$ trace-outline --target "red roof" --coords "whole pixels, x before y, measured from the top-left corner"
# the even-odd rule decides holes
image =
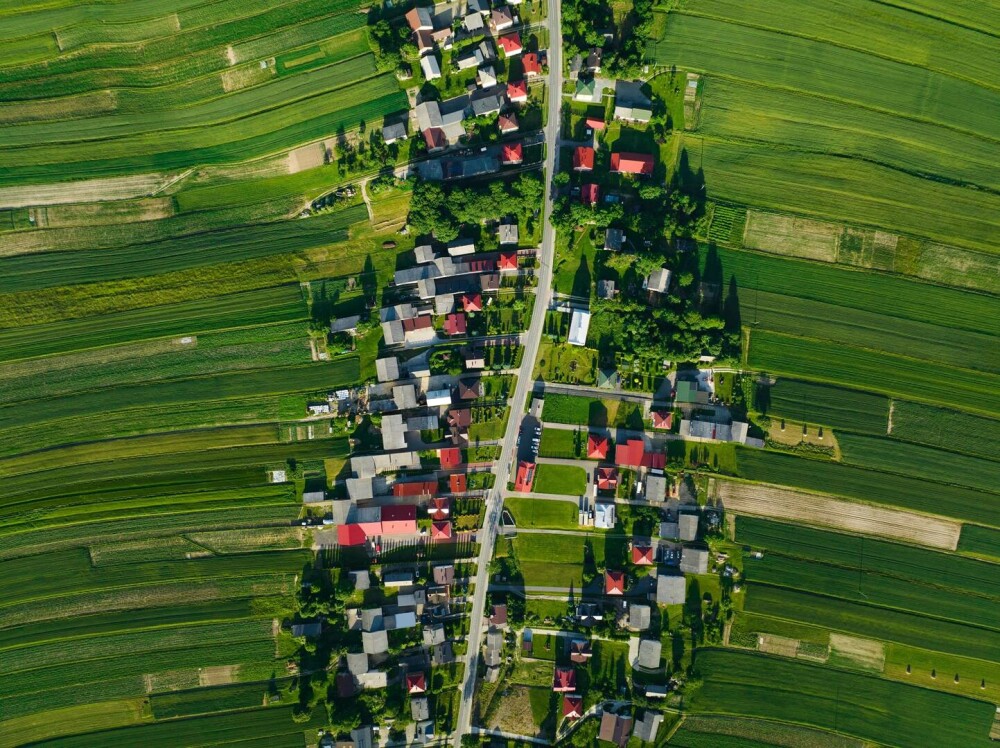
[[[441,522],[433,522],[431,528],[431,540],[439,540],[450,539],[452,536],[452,527],[450,522],[445,521]]]
[[[426,129],[423,133],[428,149],[433,150],[439,148],[444,148],[447,144],[447,140],[444,131],[440,128],[433,127]]]
[[[492,613],[489,620],[491,624],[499,626],[507,624],[508,616],[507,607],[504,603],[498,605],[494,605],[492,609]]]
[[[450,336],[465,334],[467,328],[466,317],[464,313],[454,313],[447,315],[443,325],[444,332]]]
[[[595,130],[602,131],[605,129],[606,125],[605,121],[603,119],[594,117],[588,117],[585,121],[586,126]]]
[[[411,505],[393,505],[381,507],[381,527],[383,535],[412,534],[417,532],[416,515],[416,507]]]
[[[503,144],[501,152],[501,162],[504,164],[520,164],[523,160],[523,151],[521,142],[513,144]]]
[[[462,464],[462,454],[459,448],[454,447],[439,449],[439,455],[440,463],[442,468],[450,469]]]
[[[498,126],[501,133],[505,133],[517,131],[520,128],[516,116],[512,113],[510,114],[501,114],[498,119]]]
[[[673,413],[672,411],[652,411],[651,413],[652,425],[654,429],[660,429],[667,430],[671,429]]]
[[[618,487],[618,473],[616,468],[610,467],[600,467],[597,471],[597,486],[599,490],[612,490]]]
[[[583,700],[582,696],[574,694],[565,694],[563,698],[562,715],[568,719],[577,719],[581,717],[583,712],[582,706]]]
[[[579,146],[574,150],[573,157],[573,169],[582,170],[593,170],[594,166],[594,157],[595,153],[593,147]]]
[[[420,481],[416,482],[397,482],[393,484],[393,495],[396,497],[410,497],[434,494],[437,490],[437,485],[436,481]]]
[[[450,490],[453,493],[464,493],[467,489],[467,479],[465,474],[454,474],[449,476]]]
[[[515,483],[515,491],[520,492],[530,492],[532,488],[533,484],[535,468],[535,464],[530,462],[520,461],[518,466]]]
[[[528,95],[528,89],[527,82],[523,80],[522,81],[508,82],[507,89],[507,96],[510,101],[515,102],[526,100]]]
[[[436,497],[431,499],[428,508],[429,515],[432,520],[439,521],[444,521],[450,516],[451,500],[446,497]]]
[[[632,547],[632,563],[638,565],[651,565],[655,563],[654,551],[652,547],[643,545],[634,544]]]
[[[523,65],[525,74],[531,76],[539,75],[543,72],[536,53],[530,53],[523,56]]]
[[[593,656],[592,646],[589,639],[575,639],[570,642],[570,660],[577,663],[585,663]]]
[[[337,536],[338,544],[342,546],[355,546],[364,544],[367,538],[365,531],[358,524],[345,524],[337,526]]]
[[[606,571],[605,578],[605,594],[612,595],[624,595],[625,589],[625,577],[624,572],[618,571]]]
[[[600,190],[598,184],[584,184],[581,189],[581,202],[589,206],[592,206],[598,202]]]
[[[501,36],[497,41],[498,46],[508,55],[512,55],[520,53],[522,49],[521,41],[518,32],[512,32],[512,33]]]
[[[402,326],[405,331],[410,331],[424,329],[432,327],[432,321],[430,316],[426,315],[421,315],[416,317],[408,319],[402,321]]]
[[[407,673],[405,677],[405,682],[406,688],[409,694],[422,693],[426,692],[426,678],[424,672],[415,672],[411,673]]]
[[[608,437],[589,433],[587,443],[587,455],[589,459],[604,459],[607,455],[609,443]]]
[[[469,312],[474,312],[481,311],[482,307],[482,296],[478,293],[467,294],[462,295],[461,299],[464,311]]]
[[[623,152],[612,154],[611,161],[611,171],[614,172],[634,174],[652,174],[654,163],[652,155],[647,154],[629,153]]]
[[[499,270],[517,270],[518,268],[517,252],[501,252],[499,259]]]
[[[450,426],[459,427],[466,427],[471,425],[471,411],[466,408],[462,409],[453,409],[448,411],[446,417]]]
[[[560,692],[571,692],[576,690],[576,675],[574,669],[566,667],[556,667],[554,671],[553,691]]]
[[[630,439],[623,444],[619,442],[616,446],[615,461],[619,466],[651,468],[655,469],[663,469],[665,465],[665,455],[661,453],[646,452],[643,439]]]

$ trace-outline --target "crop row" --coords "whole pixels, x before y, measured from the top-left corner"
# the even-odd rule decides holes
[[[864,0],[804,0],[796,5],[795,12],[774,16],[766,0],[714,0],[694,2],[687,0],[682,7],[685,13],[716,18],[747,26],[769,29],[793,36],[813,39],[868,53],[877,41],[879,56],[979,83],[991,88],[1000,88],[1000,71],[990,64],[996,53],[988,37],[969,28],[943,20],[940,11],[948,7],[934,2],[936,13],[921,13],[899,6],[873,6]],[[976,16],[981,23],[991,16],[994,22],[1000,22],[1000,15],[983,7],[984,15]]]
[[[366,219],[367,214],[364,205],[359,205],[303,221],[243,226],[157,242],[137,244],[116,249],[83,250],[29,254],[0,259],[3,277],[0,281],[0,292],[23,291],[152,275],[196,267],[299,251],[332,243],[347,237],[346,227]]]
[[[758,613],[878,640],[896,642],[911,646],[994,662],[1000,662],[1000,633],[951,621],[932,618],[906,611],[877,607],[858,602],[758,583],[747,594],[745,610],[752,613]]]
[[[1000,599],[1000,576],[995,565],[919,547],[753,517],[739,516],[736,520],[736,540],[740,543],[766,549],[770,552],[813,561],[916,581],[939,587],[963,590],[973,595],[985,595]]]
[[[799,559],[777,554],[767,554],[764,559],[748,561],[745,570],[749,582],[791,588],[827,596],[944,619],[976,627],[995,627],[998,599],[985,597],[964,590],[952,589],[945,586],[932,586],[918,579],[907,579],[870,570],[865,566],[854,568],[836,566],[823,562]],[[971,628],[968,637],[983,644],[994,639],[994,635]],[[991,645],[995,648],[990,655],[982,658],[1000,661],[1000,632]]]
[[[943,287],[888,274],[864,273],[824,263],[809,262],[749,251],[715,248],[714,253],[718,265],[711,277],[706,266],[704,281],[722,284],[735,276],[741,302],[753,297],[752,289],[834,305],[840,308],[850,308],[881,316],[911,320],[941,327],[982,333],[993,336],[1000,335],[1000,319],[996,314],[996,300],[991,296]],[[712,252],[704,252],[703,259],[707,264]]]
[[[73,147],[41,145],[1,151],[6,165],[0,172],[0,181],[7,184],[19,184],[116,175],[248,160],[316,140],[341,129],[353,129],[363,122],[374,122],[391,113],[405,108],[406,100],[392,75],[383,75],[327,93],[317,95],[308,100],[309,118],[301,118],[302,104],[294,104],[251,114],[235,122],[206,125],[84,143]]]
[[[181,717],[260,706],[268,689],[281,687],[286,684],[274,682],[269,684],[265,683],[249,683],[153,695],[150,700],[154,717],[158,719]]]
[[[739,297],[742,322],[754,328],[817,339],[904,356],[911,356],[919,350],[921,360],[996,373],[1000,371],[1000,355],[993,336],[923,323],[794,296],[758,291],[747,291]]]
[[[1000,530],[976,525],[964,524],[958,545],[958,550],[992,558],[1000,561]]]
[[[882,396],[853,390],[790,379],[780,378],[776,384],[758,392],[756,405],[762,412],[805,422],[863,433],[882,434],[886,433],[889,404],[888,399]]]
[[[1000,416],[1000,375],[939,364],[928,365],[924,360],[863,349],[843,344],[761,330],[752,332],[748,362],[753,368],[770,373],[859,388],[905,399],[947,405],[960,409],[991,416]]]
[[[697,652],[693,667],[705,682],[691,700],[691,712],[746,715],[832,730],[879,743],[898,745],[978,745],[983,743],[993,718],[993,705],[884,679],[792,660],[736,651],[704,649]]]
[[[885,504],[937,515],[987,524],[997,522],[995,509],[982,493],[962,487],[930,483],[926,480],[891,474],[819,460],[813,460],[769,451],[740,449],[737,458],[740,475],[750,480],[795,487],[821,493],[833,494],[876,504]]]
[[[943,408],[903,401],[894,401],[891,435],[897,438],[983,457],[994,458],[1000,453],[1000,420],[990,419]]]
[[[908,443],[882,437],[873,437],[850,434],[838,434],[838,441],[845,463],[861,467],[926,479],[938,482],[962,486],[990,493],[1000,492],[1000,462]]]

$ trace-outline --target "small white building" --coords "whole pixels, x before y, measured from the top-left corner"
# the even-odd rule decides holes
[[[595,506],[595,512],[594,527],[600,529],[614,529],[616,522],[615,503],[597,503]]]
[[[426,55],[420,59],[420,63],[425,79],[429,81],[442,78],[440,67],[436,56],[432,55]]]
[[[441,390],[434,390],[426,392],[427,406],[429,407],[446,406],[451,404],[451,392],[447,389],[443,389]]]
[[[574,309],[572,313],[570,328],[568,339],[569,344],[580,346],[586,346],[587,336],[591,317],[591,313],[587,310]]]

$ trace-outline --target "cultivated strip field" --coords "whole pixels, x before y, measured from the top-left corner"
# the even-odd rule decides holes
[[[770,517],[896,539],[948,550],[956,549],[962,524],[940,517],[931,517],[916,513],[842,500],[819,494],[805,493],[778,487],[716,480],[717,495],[729,512],[764,517]]]

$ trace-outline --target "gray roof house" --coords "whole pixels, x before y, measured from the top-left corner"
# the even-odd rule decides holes
[[[679,523],[680,539],[684,541],[694,541],[697,537],[699,522],[699,515],[691,513],[681,513],[679,516]]]
[[[405,122],[384,123],[382,130],[382,136],[385,143],[390,144],[400,140],[405,140],[407,136],[406,126]]]
[[[378,380],[380,382],[394,381],[400,378],[400,369],[398,359],[394,356],[377,359],[375,363]]]
[[[502,222],[499,227],[499,243],[502,245],[511,244],[518,245],[519,239],[518,226],[516,222]]]
[[[709,554],[708,550],[704,549],[684,548],[681,555],[680,568],[684,573],[705,574],[708,570],[708,562]]]
[[[374,747],[372,726],[367,725],[351,730],[351,738],[354,743],[354,748],[372,748]]]
[[[320,635],[322,631],[322,622],[318,621],[306,622],[291,625],[292,635],[296,637],[316,637]]]
[[[671,574],[659,573],[657,577],[657,585],[655,597],[657,604],[662,605],[669,605],[684,604],[686,597],[686,589],[685,576],[678,574]]]
[[[416,408],[417,404],[416,387],[412,384],[406,384],[404,385],[397,385],[392,388],[393,398],[397,408],[401,410],[406,410]]]
[[[617,228],[608,228],[605,232],[603,247],[606,250],[617,251],[622,249],[625,238],[624,230]]]
[[[662,645],[659,640],[651,639],[642,639],[639,644],[638,654],[635,664],[639,667],[650,670],[654,670],[658,668],[662,649]]]
[[[353,315],[351,316],[337,319],[331,322],[331,333],[347,333],[351,334],[355,331],[360,320],[360,315]]]
[[[660,523],[660,529],[659,534],[661,539],[675,539],[679,537],[679,524],[675,521],[666,521]]]
[[[410,698],[411,717],[417,722],[429,719],[430,712],[429,709],[429,701],[427,697]]]
[[[387,632],[383,630],[371,632],[366,631],[362,632],[362,641],[364,651],[369,654],[381,654],[387,652],[389,647]]]
[[[422,633],[424,645],[429,647],[442,644],[445,640],[445,633],[443,625],[439,623],[423,627]]]
[[[400,450],[406,447],[404,418],[401,412],[382,416],[381,430],[383,449],[388,450]]]
[[[348,669],[354,675],[359,675],[369,670],[369,661],[367,652],[359,653],[348,653],[346,657]]]
[[[642,741],[651,743],[655,741],[663,717],[662,713],[646,710],[642,718],[635,722],[632,737]]]
[[[507,102],[506,93],[506,85],[496,87],[489,89],[484,89],[471,96],[470,103],[474,116],[486,116],[498,113]]]
[[[647,501],[654,502],[662,502],[665,500],[667,488],[667,479],[665,475],[649,474],[646,477],[646,490],[645,497]]]
[[[497,629],[492,629],[487,633],[486,642],[483,648],[483,655],[485,663],[487,667],[494,667],[500,665],[503,645],[503,635],[501,631]]]
[[[670,282],[671,274],[670,269],[659,268],[648,275],[643,284],[644,288],[649,291],[662,294],[666,292]]]
[[[384,629],[384,621],[383,610],[380,606],[379,608],[363,609],[361,613],[362,623],[362,630],[366,632],[378,631]]]
[[[648,629],[650,625],[651,613],[651,608],[647,605],[632,603],[629,606],[629,619],[628,626],[631,630],[641,631]]]

